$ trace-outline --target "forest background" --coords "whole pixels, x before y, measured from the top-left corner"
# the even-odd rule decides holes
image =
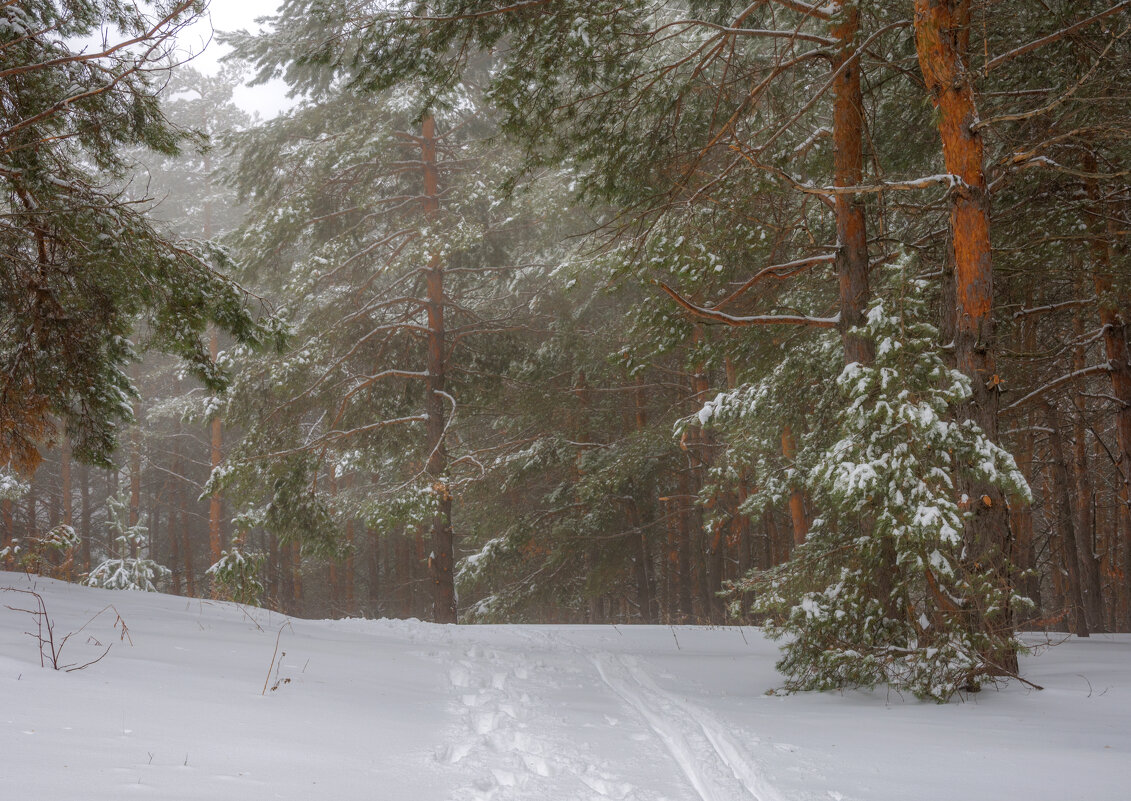
[[[157,3],[135,18],[118,2],[8,4],[3,25],[4,335],[2,539],[8,566],[256,603],[309,617],[356,615],[509,622],[758,622],[790,637],[783,669],[800,688],[905,678],[918,693],[940,698],[981,676],[1015,673],[1015,630],[1126,631],[1131,627],[1131,267],[1127,264],[1129,3],[978,0],[834,3],[530,2],[331,3],[289,0],[257,32],[227,35],[234,56],[212,76],[181,62],[174,37],[207,3]],[[266,122],[247,115],[232,98],[247,75],[288,85],[295,105]],[[111,21],[137,44],[75,57],[68,45]]]

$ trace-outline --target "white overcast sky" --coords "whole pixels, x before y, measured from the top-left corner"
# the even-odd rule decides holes
[[[281,0],[211,0],[209,7],[209,17],[198,22],[182,36],[181,41],[183,47],[200,54],[191,63],[195,68],[207,73],[215,73],[219,68],[219,59],[230,49],[219,44],[211,31],[257,30],[256,19],[274,14]],[[238,88],[234,97],[238,104],[248,110],[257,112],[265,119],[274,116],[279,110],[293,104],[285,95],[286,89],[280,81],[263,86]]]

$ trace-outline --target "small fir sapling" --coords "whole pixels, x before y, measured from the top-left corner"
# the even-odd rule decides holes
[[[925,321],[927,283],[910,277],[906,258],[888,278],[887,291],[870,305],[861,334],[875,343],[875,363],[845,365],[836,382],[838,406],[832,430],[824,432],[803,483],[819,515],[790,560],[772,569],[751,574],[732,585],[732,599],[753,596],[752,613],[765,616],[767,635],[785,641],[779,666],[791,691],[883,684],[943,703],[960,689],[972,689],[1001,672],[982,655],[1018,648],[1012,632],[978,624],[1008,603],[1016,608],[1029,602],[996,583],[989,569],[965,557],[963,530],[969,504],[959,489],[966,478],[997,484],[1007,496],[1029,498],[1029,490],[1012,457],[988,438],[973,421],[956,421],[955,408],[971,395],[968,378],[947,366],[939,353],[937,329]]]
[[[59,525],[39,536],[12,539],[10,544],[0,550],[0,565],[10,566],[28,573],[67,580],[71,578],[75,552],[82,540],[70,525]]]
[[[222,600],[229,600],[242,604],[254,605],[259,603],[265,591],[264,585],[260,578],[260,571],[266,558],[264,554],[244,549],[241,535],[233,541],[230,548],[222,551],[220,560],[208,568],[206,572],[213,579],[213,596]]]
[[[16,501],[26,495],[30,488],[28,483],[20,478],[7,467],[0,467],[0,501]]]
[[[129,498],[124,494],[116,498],[109,498],[107,502],[107,531],[117,545],[117,552],[122,556],[106,558],[87,575],[83,582],[87,586],[107,589],[157,591],[155,582],[172,574],[168,568],[145,556],[148,551],[148,527],[141,521],[134,525],[129,525]]]

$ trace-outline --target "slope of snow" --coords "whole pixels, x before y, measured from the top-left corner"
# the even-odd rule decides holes
[[[230,604],[160,595],[96,590],[0,572],[0,586],[39,591],[55,624],[55,639],[86,626],[65,644],[62,662],[82,664],[112,648],[100,662],[70,673],[40,667],[32,616],[0,607],[0,798],[46,801],[144,799],[314,799],[400,801],[602,801],[928,801],[990,799],[1123,801],[1131,774],[1131,636],[1071,640],[1024,660],[1024,671],[1044,692],[1012,686],[941,707],[877,692],[774,697],[776,647],[750,628],[566,626],[438,626],[412,621],[304,621]],[[0,591],[0,604],[27,608],[33,597]]]

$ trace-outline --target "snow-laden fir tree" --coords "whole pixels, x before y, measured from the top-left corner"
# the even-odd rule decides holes
[[[206,573],[212,577],[215,596],[227,600],[243,604],[256,604],[261,603],[265,590],[260,574],[267,555],[247,548],[242,540],[242,536],[236,538],[229,548],[223,550],[220,559],[209,567]]]
[[[821,439],[802,481],[818,514],[805,540],[786,563],[737,582],[735,592],[754,594],[752,612],[766,616],[769,637],[786,640],[779,666],[791,691],[886,684],[942,702],[962,688],[973,688],[1003,671],[993,656],[1017,649],[1004,612],[1026,602],[996,581],[989,567],[967,558],[963,532],[970,505],[982,501],[966,497],[960,488],[969,479],[988,482],[1012,497],[1028,497],[1028,489],[1011,456],[987,438],[972,421],[957,422],[954,411],[970,395],[969,379],[944,363],[937,345],[937,330],[925,320],[928,283],[906,276],[906,264],[897,270],[886,296],[871,302],[861,334],[874,344],[875,363],[846,365],[836,381],[832,428],[812,435]],[[736,411],[724,395],[712,405],[711,415],[724,419]]]
[[[107,498],[107,531],[116,544],[116,555],[108,556],[88,574],[83,583],[88,586],[108,589],[158,591],[155,582],[169,575],[171,570],[148,557],[148,527],[143,522],[129,525],[129,495],[123,492],[118,498]]]

